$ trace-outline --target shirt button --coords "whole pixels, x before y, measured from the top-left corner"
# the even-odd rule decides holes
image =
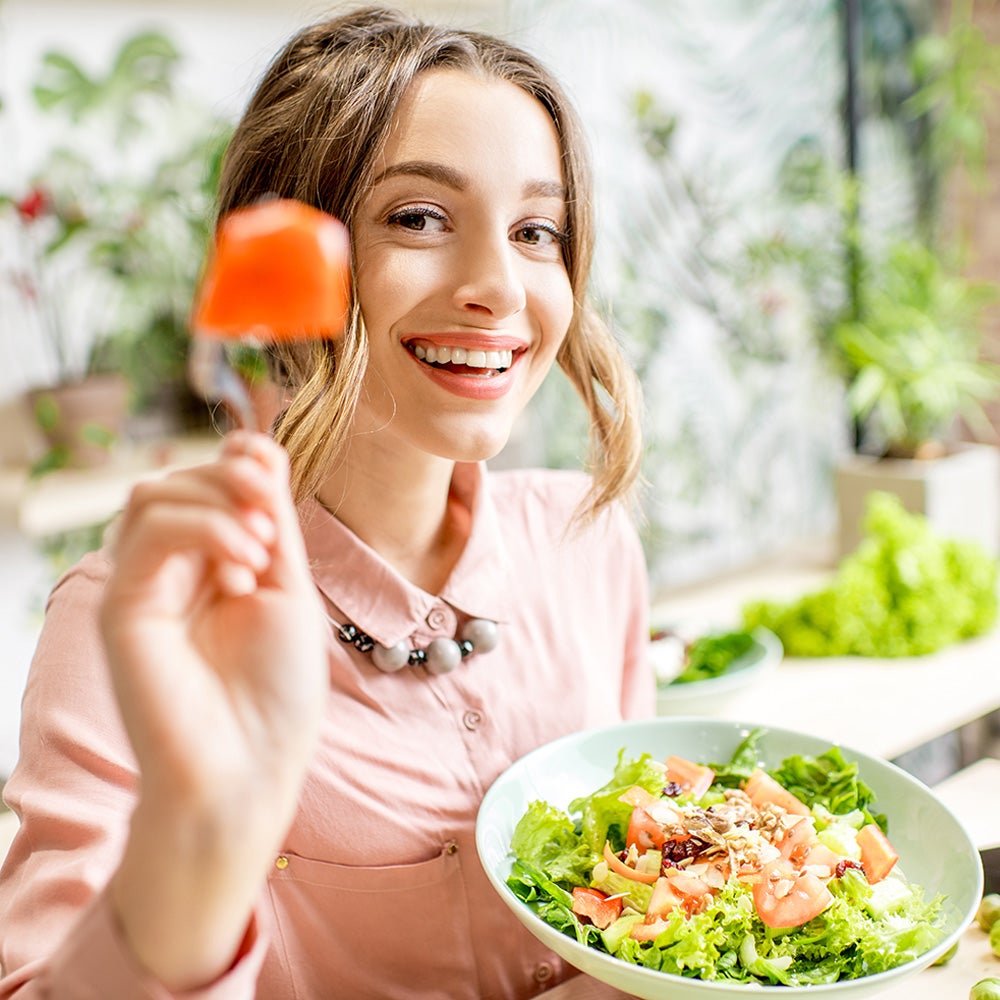
[[[439,606],[431,610],[427,617],[426,621],[431,628],[439,630],[445,628],[448,624],[448,616],[445,610]]]
[[[543,984],[549,981],[552,977],[554,972],[552,965],[547,962],[541,962],[536,967],[534,973],[534,978],[539,984]]]
[[[463,723],[466,728],[471,731],[475,731],[481,724],[483,716],[480,712],[473,710],[467,710],[463,715]]]

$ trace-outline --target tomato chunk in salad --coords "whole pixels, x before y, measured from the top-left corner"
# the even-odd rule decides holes
[[[573,901],[572,908],[574,913],[587,919],[600,929],[605,929],[609,926],[621,915],[623,907],[622,897],[610,897],[599,890],[585,887],[575,887],[572,893]]]
[[[874,822],[858,830],[842,823],[833,847],[818,833],[812,809],[760,767],[739,787],[713,788],[715,773],[711,768],[671,755],[663,763],[664,783],[660,796],[638,785],[625,790],[618,798],[631,809],[623,852],[605,842],[602,861],[594,868],[592,888],[611,896],[623,884],[633,911],[638,897],[646,901],[629,933],[635,940],[654,940],[668,914],[677,909],[688,915],[701,911],[722,887],[734,880],[747,886],[759,919],[769,928],[799,927],[823,913],[834,901],[828,885],[851,868],[862,868],[869,884],[886,878],[899,858],[887,837]],[[645,887],[637,896],[634,885]]]

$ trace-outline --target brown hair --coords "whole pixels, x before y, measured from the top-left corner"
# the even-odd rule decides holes
[[[610,332],[584,301],[593,245],[590,168],[579,120],[555,78],[528,53],[490,35],[424,24],[388,7],[365,7],[304,29],[293,37],[273,61],[252,98],[227,151],[220,188],[219,216],[268,196],[295,198],[330,212],[349,227],[374,176],[375,166],[401,99],[416,76],[430,69],[452,68],[509,81],[535,97],[551,117],[561,143],[568,204],[566,263],[576,307],[557,361],[584,401],[591,423],[589,466],[595,479],[585,507],[590,514],[631,489],[638,475],[640,453],[638,382]],[[345,445],[367,360],[367,336],[356,302],[342,338],[274,349],[272,362],[293,396],[274,431],[291,456],[293,490],[298,500],[314,494]]]

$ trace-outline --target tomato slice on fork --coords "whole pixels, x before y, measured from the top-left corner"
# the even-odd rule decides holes
[[[350,294],[350,242],[346,228],[334,217],[314,207],[289,199],[272,199],[231,213],[222,220],[203,277],[191,322],[195,335],[238,338],[250,335],[262,340],[284,340],[337,336],[344,327]]]
[[[350,300],[350,240],[346,228],[329,213],[291,199],[272,199],[232,212],[221,221],[204,272],[191,319],[194,340],[188,362],[189,381],[205,400],[225,403],[244,428],[256,423],[246,386],[226,362],[225,343],[252,339],[258,343],[337,337],[345,327]]]

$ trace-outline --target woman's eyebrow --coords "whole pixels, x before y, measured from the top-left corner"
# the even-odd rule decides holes
[[[445,164],[429,161],[413,160],[393,164],[387,167],[375,177],[373,185],[397,176],[419,176],[444,185],[458,191],[465,191],[469,186],[469,180],[466,175]],[[524,189],[525,197],[553,198],[566,201],[566,190],[563,184],[554,180],[539,179],[526,182]]]
[[[460,191],[465,189],[468,185],[468,180],[462,173],[446,165],[430,161],[405,161],[388,166],[376,176],[373,183],[376,184],[396,176],[416,176],[423,177]]]
[[[526,183],[524,189],[524,193],[526,197],[531,197],[552,198],[566,201],[566,189],[564,185],[558,181],[548,180],[534,180]]]

